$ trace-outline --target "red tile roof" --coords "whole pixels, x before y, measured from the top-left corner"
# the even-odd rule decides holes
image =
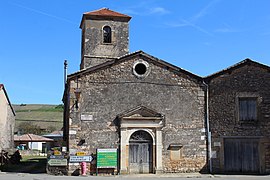
[[[87,15],[99,16],[114,17],[121,17],[131,19],[131,17],[127,15],[116,12],[111,10],[107,8],[103,8],[101,9],[89,12],[84,13],[84,15],[85,15],[89,16]]]
[[[52,139],[40,136],[33,134],[23,134],[25,135],[17,136],[19,135],[14,135],[14,141],[27,142],[44,142],[55,141]]]

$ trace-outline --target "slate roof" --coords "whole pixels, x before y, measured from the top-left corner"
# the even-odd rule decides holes
[[[226,73],[228,73],[234,70],[242,67],[246,65],[251,65],[263,68],[263,69],[267,69],[270,73],[270,67],[266,65],[260,63],[252,60],[248,58],[246,58],[246,59],[229,67],[215,73],[205,77],[204,79],[207,81],[211,80],[212,79],[217,77]]]
[[[49,134],[43,135],[43,137],[53,138],[54,137],[63,137],[63,131],[53,131],[53,132]]]
[[[135,56],[142,56],[146,57],[151,61],[156,64],[158,64],[165,67],[169,70],[171,70],[177,73],[177,72],[181,72],[193,78],[198,80],[202,80],[203,79],[199,76],[192,73],[188,71],[171,64],[167,62],[150,55],[140,50],[139,51],[133,52],[117,58],[103,63],[96,66],[84,69],[81,70],[72,74],[68,75],[68,79],[72,79],[78,76],[86,74],[103,69],[104,68],[109,67],[114,64],[120,61],[124,61],[126,59],[131,58]]]

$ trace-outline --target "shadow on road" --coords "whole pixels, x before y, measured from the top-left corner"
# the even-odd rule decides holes
[[[1,167],[0,168],[2,172],[9,172],[26,173],[37,174],[42,173],[46,173],[46,167],[47,159],[45,158],[32,158],[25,161],[23,161],[17,164],[8,164],[4,165]]]

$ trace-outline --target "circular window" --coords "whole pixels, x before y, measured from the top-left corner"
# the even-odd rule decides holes
[[[136,61],[133,66],[133,73],[138,77],[144,77],[148,75],[149,71],[149,64],[147,62],[140,60],[138,61]]]
[[[147,69],[148,68],[144,65],[146,64],[141,63],[138,63],[135,67],[135,72],[140,75],[144,75],[146,73]]]

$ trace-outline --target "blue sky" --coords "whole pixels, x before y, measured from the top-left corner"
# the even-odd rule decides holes
[[[7,0],[0,0],[0,83],[4,84],[12,104],[60,104],[63,92],[63,63],[66,58],[69,64],[68,69],[69,74],[78,71],[80,62],[81,31],[79,25],[83,13],[106,7],[112,10],[132,16],[130,23],[130,52],[140,50],[201,76],[206,76],[228,67],[244,59],[249,58],[270,66],[270,0],[264,0],[135,0]]]

